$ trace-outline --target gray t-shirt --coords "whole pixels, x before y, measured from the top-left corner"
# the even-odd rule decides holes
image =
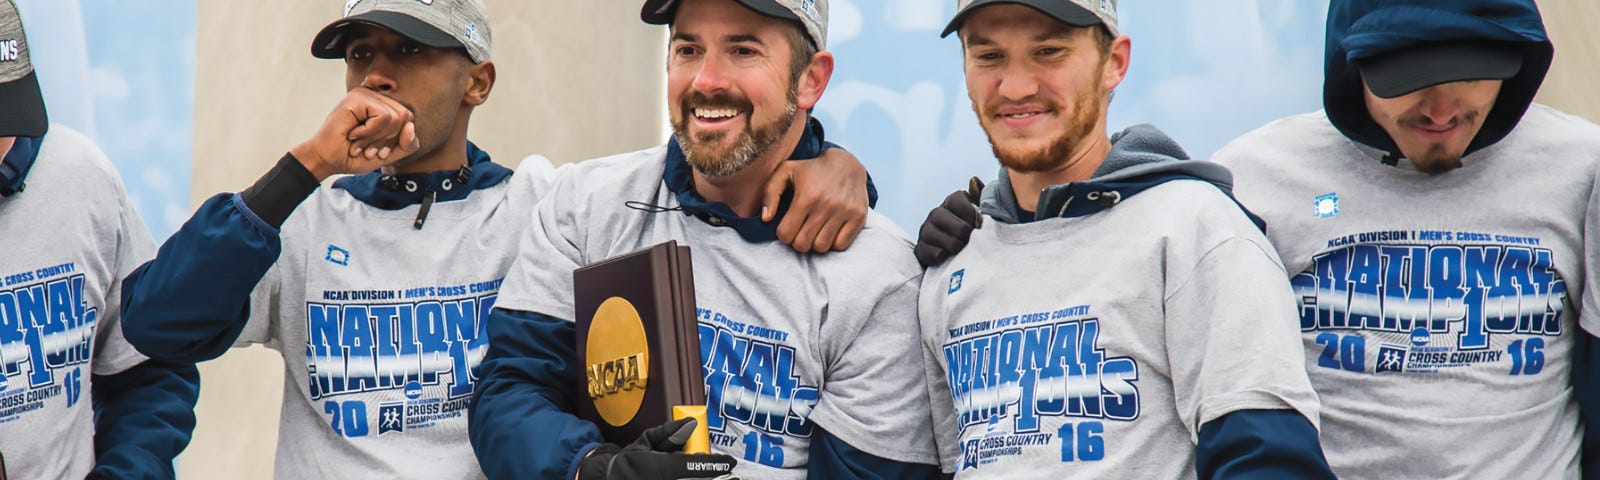
[[[250,318],[237,344],[261,343],[283,354],[286,378],[275,467],[276,478],[416,478],[461,479],[484,478],[468,439],[467,404],[476,380],[471,373],[488,351],[484,323],[494,303],[526,218],[548,180],[540,159],[527,161],[504,183],[472,192],[464,199],[432,204],[424,229],[412,229],[419,205],[384,211],[361,202],[342,189],[322,187],[305,200],[281,227],[282,253],[252,294]]]
[[[88,138],[59,124],[50,126],[23,192],[0,200],[0,294],[0,414],[0,452],[4,453],[9,479],[84,478],[95,465],[91,375],[117,374],[146,360],[122,338],[120,326],[121,279],[155,254],[152,239],[135,211],[112,164]]]
[[[1595,184],[1600,167],[1600,126],[1535,104],[1506,139],[1464,158],[1462,168],[1433,176],[1402,163],[1393,167],[1380,163],[1381,153],[1343,137],[1320,111],[1279,120],[1236,140],[1216,155],[1235,172],[1237,198],[1269,222],[1269,235],[1288,269],[1300,304],[1300,327],[1307,369],[1324,402],[1322,443],[1334,472],[1344,478],[1576,478],[1581,430],[1569,378],[1579,321],[1588,332],[1600,331],[1585,282],[1595,276],[1600,200]]]
[[[1217,187],[1202,181],[1178,180],[1158,185],[1095,215],[1008,225],[989,216],[958,255],[925,273],[919,306],[930,396],[945,470],[961,478],[1194,478],[1195,443],[1201,425],[1238,410],[1295,409],[1315,425],[1319,403],[1307,380],[1293,325],[1294,305],[1283,269],[1263,236]]]
[[[707,384],[712,450],[741,460],[734,472],[746,478],[804,479],[813,424],[868,454],[900,462],[935,463],[926,396],[909,394],[921,391],[922,366],[916,352],[916,291],[921,274],[907,237],[875,211],[850,250],[822,255],[799,253],[779,242],[750,243],[730,228],[717,227],[679,212],[648,213],[623,204],[634,201],[671,208],[678,202],[662,180],[667,149],[662,147],[574,164],[538,206],[498,305],[509,309],[536,312],[567,320],[573,319],[573,269],[672,239],[690,246]]]

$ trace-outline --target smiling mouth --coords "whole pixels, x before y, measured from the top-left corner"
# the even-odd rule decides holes
[[[729,119],[737,116],[741,113],[738,109],[730,108],[694,108],[693,115],[698,119],[712,121],[717,121]]]

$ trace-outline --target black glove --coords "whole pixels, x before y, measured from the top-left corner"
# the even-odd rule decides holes
[[[918,242],[914,251],[916,258],[923,267],[931,267],[940,263],[960,252],[967,244],[973,230],[981,227],[982,219],[977,207],[984,184],[975,177],[970,180],[967,191],[956,191],[947,196],[940,206],[931,211],[920,228]]]
[[[646,430],[639,438],[626,447],[620,447],[614,444],[605,444],[597,447],[579,462],[577,480],[656,480],[709,479],[730,473],[737,461],[730,456],[721,454],[686,454],[681,451],[698,423],[692,418],[684,418]]]

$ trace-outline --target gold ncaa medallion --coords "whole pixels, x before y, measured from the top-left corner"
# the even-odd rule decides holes
[[[649,357],[647,340],[641,317],[633,305],[624,298],[614,296],[605,300],[596,311],[588,333],[585,352],[588,394],[602,418],[612,426],[623,426],[632,420],[641,408],[648,382]]]

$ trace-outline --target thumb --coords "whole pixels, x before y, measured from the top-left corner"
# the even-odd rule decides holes
[[[775,216],[778,210],[782,195],[793,181],[793,171],[787,162],[783,162],[769,178],[762,191],[762,206],[761,221],[770,222]]]
[[[401,154],[397,157],[402,157],[414,153],[420,149],[420,139],[416,134],[415,122],[407,122],[401,131],[398,138],[396,150]]]

